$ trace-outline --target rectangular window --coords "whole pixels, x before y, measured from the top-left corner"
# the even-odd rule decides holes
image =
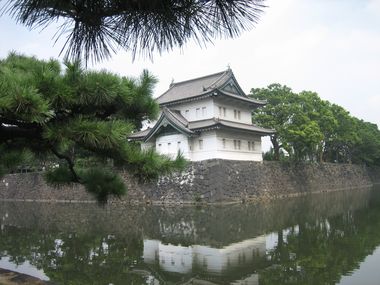
[[[178,141],[177,144],[177,150],[181,150],[181,141]]]
[[[237,140],[237,149],[239,149],[240,151],[241,147],[241,141],[239,140]]]
[[[202,150],[203,148],[203,140],[200,140],[198,141],[199,145],[199,149]]]
[[[219,117],[222,117],[222,107],[219,107]]]
[[[207,110],[206,107],[202,107],[202,115],[204,118],[207,114]]]
[[[237,149],[237,140],[234,140],[234,149]]]
[[[253,151],[255,148],[255,143],[253,140],[251,143],[251,150]]]
[[[234,118],[237,119],[237,110],[234,110]]]
[[[196,108],[196,118],[199,118],[200,116],[200,108]]]
[[[248,141],[248,149],[250,152],[251,148],[251,143],[252,142]]]
[[[223,116],[226,117],[226,109],[227,108],[223,107]]]
[[[237,111],[237,117],[239,121],[241,118],[241,112],[239,111]]]
[[[226,147],[226,139],[222,139],[222,146],[224,150]]]
[[[162,145],[160,144],[158,144],[159,149]]]

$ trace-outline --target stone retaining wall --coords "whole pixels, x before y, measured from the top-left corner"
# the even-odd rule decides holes
[[[157,182],[146,184],[139,184],[131,178],[124,171],[122,174],[128,186],[129,192],[121,201],[131,203],[184,203],[205,202],[209,203],[246,201],[254,199],[264,199],[299,195],[308,193],[349,189],[355,189],[370,186],[374,183],[380,182],[380,169],[369,169],[363,166],[348,164],[287,164],[276,162],[263,162],[265,163],[221,160],[210,160],[191,163],[187,169],[182,173],[160,178]],[[45,184],[42,173],[27,173],[25,174],[10,174],[2,178],[0,185],[0,200],[53,201],[76,202],[94,202],[93,197],[80,186],[53,188]],[[111,202],[120,201],[114,198]]]

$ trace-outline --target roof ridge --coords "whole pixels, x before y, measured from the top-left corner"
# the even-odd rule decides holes
[[[219,121],[222,122],[229,122],[245,125],[250,125],[250,126],[254,124],[251,124],[240,122],[228,120],[222,119],[219,118]]]
[[[229,73],[233,74],[231,70],[232,69],[228,69],[224,71],[222,75],[221,73],[221,76],[211,84],[208,86],[208,88],[213,87],[211,86],[216,85],[216,83],[220,81],[223,77],[223,76],[228,74]]]
[[[186,83],[202,79],[218,75],[219,74],[221,75],[213,84],[219,80],[224,74],[230,71],[229,69],[223,71],[211,74],[199,77],[186,80],[170,84],[168,89],[162,94],[156,98],[154,99],[157,100],[162,97],[166,94],[172,89],[176,86]],[[210,87],[212,85],[211,83]]]
[[[169,90],[172,86],[179,85],[185,83],[192,82],[190,81],[195,81],[201,79],[203,79],[209,77],[215,76],[219,74],[222,75],[227,72],[228,72],[228,70],[224,70],[224,71],[219,72],[207,75],[206,75],[199,77],[186,80],[178,82],[173,83],[171,84]]]
[[[177,110],[171,110],[170,108],[164,107],[163,110],[164,112],[168,112],[175,120],[181,124],[186,127],[188,126],[189,121],[179,113],[174,112]],[[184,120],[185,122],[186,120],[186,124],[179,119],[178,120],[177,116],[181,116]]]

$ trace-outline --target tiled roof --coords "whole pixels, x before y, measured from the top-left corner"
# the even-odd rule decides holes
[[[252,99],[254,98],[240,96],[229,92],[227,92],[223,90],[219,90],[219,93],[220,91],[221,95],[224,95],[228,97],[233,98],[244,101],[248,103],[255,104],[253,105],[259,106],[263,106],[267,104],[267,101],[257,100],[259,99]]]
[[[194,132],[188,128],[188,121],[177,111],[168,109],[167,107],[163,107],[161,115],[157,122],[151,130],[147,133],[143,139],[147,140],[150,138],[160,129],[161,125],[165,125],[166,123],[164,122],[168,122],[169,124],[180,132],[184,133],[188,135],[192,135]]]
[[[130,137],[127,137],[133,140],[134,139],[142,139],[150,132],[151,128],[147,128],[146,130],[136,132],[128,136]]]
[[[178,130],[190,136],[195,134],[200,131],[211,128],[216,129],[227,128],[231,129],[251,132],[256,133],[263,135],[267,135],[275,133],[275,130],[263,128],[252,124],[248,124],[230,121],[222,120],[215,118],[190,122],[187,121],[178,111],[174,111],[164,107],[160,118],[154,127],[143,131],[132,134],[129,138],[137,140],[144,140],[148,139],[154,135],[159,129],[162,121],[165,117],[171,125]]]
[[[208,93],[211,88],[216,88],[225,82],[229,77],[229,70],[209,75],[193,79],[176,83],[171,84],[170,88],[164,93],[156,99],[157,103],[162,104],[170,102],[179,100],[186,99]]]
[[[193,130],[193,131],[205,129],[213,127],[221,127],[232,128],[237,130],[241,130],[260,133],[261,134],[271,134],[275,133],[275,130],[259,127],[252,124],[246,124],[242,123],[223,120],[212,118],[212,119],[190,122],[189,125],[189,129]]]
[[[185,118],[181,115],[180,111],[176,110],[170,110],[169,108],[165,107],[163,107],[163,113],[173,121],[174,121],[180,124],[184,127],[188,127],[189,122],[188,122],[186,118]]]
[[[224,96],[249,103],[256,106],[262,106],[267,103],[264,101],[254,99],[247,96],[240,87],[235,78],[231,69],[227,69],[226,71],[221,72],[197,78],[181,82],[171,84],[170,88],[166,92],[156,99],[156,102],[161,105],[167,105],[184,101],[198,99],[196,98],[207,96]],[[223,88],[232,80],[239,94],[230,93]]]

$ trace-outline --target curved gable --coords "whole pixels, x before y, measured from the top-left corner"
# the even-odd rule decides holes
[[[164,108],[161,115],[159,119],[152,129],[149,132],[144,139],[144,141],[148,141],[150,139],[155,135],[159,134],[163,132],[171,130],[171,129],[188,136],[189,136],[195,133],[187,127],[187,122],[183,117],[178,114],[177,114],[166,108]]]

